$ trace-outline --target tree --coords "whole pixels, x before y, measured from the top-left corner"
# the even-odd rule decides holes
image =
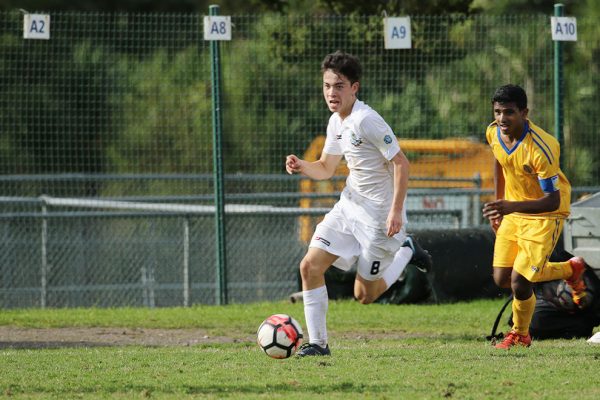
[[[207,12],[209,5],[219,3],[223,14],[273,12],[285,12],[289,3],[284,0],[247,0],[243,1],[233,0],[173,0],[167,1],[145,0],[82,0],[78,1],[58,0],[0,0],[0,10],[10,10],[23,9],[30,12],[39,11],[96,11],[119,12]]]

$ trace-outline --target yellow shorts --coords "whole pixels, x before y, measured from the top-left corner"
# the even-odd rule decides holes
[[[539,274],[548,261],[562,231],[564,219],[560,218],[536,219],[523,218],[515,215],[505,215],[497,232],[494,249],[493,266],[512,268],[531,282],[537,282],[536,275]]]

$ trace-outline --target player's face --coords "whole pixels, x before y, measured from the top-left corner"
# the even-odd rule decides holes
[[[527,117],[528,112],[527,108],[520,110],[515,103],[502,103],[494,102],[493,107],[494,117],[502,133],[517,138],[522,135],[525,121]]]
[[[333,112],[338,112],[341,117],[344,118],[350,114],[354,103],[359,86],[358,82],[351,83],[348,78],[341,74],[337,74],[328,68],[323,75],[323,91],[324,97],[330,111]]]

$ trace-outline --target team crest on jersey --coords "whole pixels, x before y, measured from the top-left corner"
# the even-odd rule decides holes
[[[392,143],[392,139],[390,135],[385,135],[384,139],[384,143],[386,144],[390,144]]]
[[[530,174],[534,173],[533,172],[533,170],[529,165],[525,164],[524,166],[523,164],[523,168],[525,172],[525,173]]]
[[[536,266],[531,266],[531,270],[536,273],[539,272],[539,268]]]
[[[351,140],[350,140],[352,145],[356,147],[360,146],[362,143],[362,139],[359,137],[353,132],[351,134]]]

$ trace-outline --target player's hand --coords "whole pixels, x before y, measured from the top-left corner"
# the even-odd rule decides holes
[[[497,233],[498,228],[499,228],[502,221],[502,217],[498,218],[492,219],[489,219],[491,227],[494,233]]]
[[[483,216],[491,220],[494,219],[498,219],[505,215],[512,213],[513,211],[511,208],[511,202],[506,200],[500,199],[502,200],[498,200],[484,204],[483,211]]]
[[[293,155],[288,155],[286,158],[285,167],[288,174],[301,173],[302,169],[302,160],[300,160],[297,156]]]
[[[402,216],[402,212],[398,211],[390,210],[386,223],[387,231],[386,233],[389,238],[396,234],[400,231],[403,224]]]

